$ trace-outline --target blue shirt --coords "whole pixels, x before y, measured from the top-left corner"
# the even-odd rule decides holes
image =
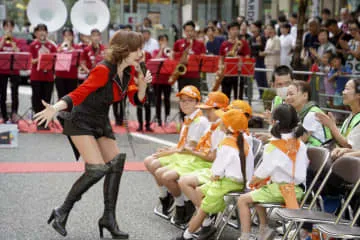
[[[207,55],[208,54],[220,55],[219,54],[220,47],[222,43],[225,39],[222,37],[215,37],[215,38],[212,42],[208,41],[206,44]]]
[[[339,76],[335,77],[335,93],[342,94],[342,92],[344,89],[346,84],[349,79],[349,77],[345,76]],[[351,72],[350,68],[346,66],[342,66],[340,72],[345,73],[351,74]],[[338,71],[337,69],[331,68],[328,74],[328,77],[330,77]]]

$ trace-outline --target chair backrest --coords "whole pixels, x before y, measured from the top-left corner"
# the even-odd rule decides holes
[[[350,157],[347,156],[337,159],[333,165],[333,173],[335,174],[350,184],[355,184],[359,181],[360,175],[360,158],[356,157]]]
[[[309,168],[315,172],[316,172],[319,170],[323,167],[324,167],[324,162],[326,162],[329,160],[330,154],[329,150],[325,148],[321,147],[308,147],[307,152],[308,157],[310,161],[309,166]]]
[[[304,196],[300,204],[300,208],[301,207],[305,204],[312,192],[315,185],[318,181],[324,169],[328,162],[330,162],[330,153],[327,149],[320,147],[308,147],[307,152],[308,157],[310,162],[309,164],[309,168],[315,173],[315,175],[312,181],[308,187]]]
[[[346,198],[346,200],[341,209],[339,213],[335,222],[336,224],[340,221],[350,202],[360,185],[360,158],[344,156],[339,158],[333,163],[332,168],[332,172],[342,179],[348,183],[353,185],[353,187],[351,191]],[[358,218],[359,214],[358,212],[357,212],[353,222]]]
[[[254,137],[252,139],[252,147],[254,158],[254,167],[256,168],[262,156],[262,148],[263,146],[262,141],[261,141],[258,139]]]

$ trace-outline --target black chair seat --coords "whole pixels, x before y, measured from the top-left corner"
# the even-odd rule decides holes
[[[315,225],[315,228],[326,234],[331,236],[331,237],[350,238],[360,238],[360,227],[352,227],[345,225],[341,225],[321,224],[317,224],[319,225]]]
[[[334,223],[336,219],[336,216],[332,214],[324,212],[310,210],[302,209],[278,209],[276,212],[279,216],[287,220],[301,222],[325,223]],[[350,221],[342,220],[341,219],[340,223],[350,223]]]

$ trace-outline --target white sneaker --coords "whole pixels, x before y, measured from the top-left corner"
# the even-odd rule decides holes
[[[278,227],[276,228],[276,232],[282,235],[284,235],[285,234],[283,226]],[[289,227],[290,223],[286,223],[285,225],[285,229],[287,229]]]
[[[265,229],[257,234],[257,239],[260,240],[272,240],[274,237],[275,233],[274,229],[271,228],[267,226]]]

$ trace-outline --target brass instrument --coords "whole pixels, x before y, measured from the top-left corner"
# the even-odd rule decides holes
[[[189,52],[192,47],[193,43],[193,41],[192,39],[189,45],[184,51],[180,59],[179,63],[176,67],[174,71],[171,75],[168,82],[172,85],[173,84],[177,81],[179,77],[185,74],[187,70],[187,68],[185,64],[187,61],[187,57],[188,59]]]
[[[238,54],[239,48],[240,50],[242,48],[242,44],[241,40],[236,40],[233,46],[229,52],[228,52],[227,56],[230,57],[236,57]]]
[[[71,45],[69,41],[64,41],[61,46],[62,48],[66,48],[66,49],[70,47]]]
[[[168,47],[164,48],[163,52],[165,56],[170,57],[171,55],[172,49]]]
[[[12,35],[8,34],[6,34],[5,37],[5,43],[7,44],[11,44],[13,42],[13,38]]]
[[[212,89],[212,91],[217,91],[219,88],[221,84],[224,77],[224,74],[225,68],[224,64],[220,64],[219,67],[218,71],[216,72],[215,83]]]

